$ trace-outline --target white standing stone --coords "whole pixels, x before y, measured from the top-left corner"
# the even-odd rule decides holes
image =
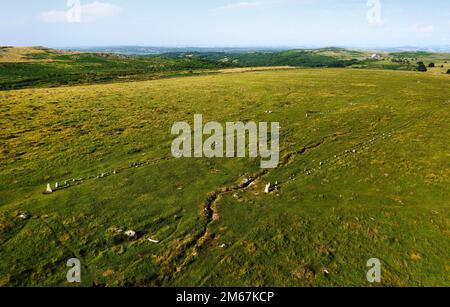
[[[270,193],[271,183],[268,183],[265,187],[264,193],[265,192],[266,194]]]
[[[47,185],[46,193],[50,193],[48,194],[53,193],[53,191],[50,184]]]

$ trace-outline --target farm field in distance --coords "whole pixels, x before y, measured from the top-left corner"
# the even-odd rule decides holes
[[[38,53],[32,57],[27,49],[26,57],[39,62],[24,63],[22,53],[0,63],[0,169],[0,286],[66,286],[67,260],[74,257],[82,260],[84,286],[366,286],[367,261],[373,257],[382,260],[384,273],[381,286],[450,286],[449,270],[450,230],[450,75],[444,74],[450,58],[427,54],[404,54],[373,62],[367,53],[353,63],[354,54],[334,60],[336,50],[308,53],[307,63],[321,63],[315,69],[280,59],[290,55],[287,51],[263,63],[242,54],[226,63],[207,54],[194,55],[174,54],[117,59],[115,55],[103,55],[102,76],[85,77],[99,55]],[[280,122],[281,160],[277,169],[262,171],[258,159],[174,159],[171,154],[171,126],[178,121],[193,122],[194,114],[203,114],[204,121]],[[27,80],[11,65],[19,65],[26,73],[28,65],[34,65],[35,80]],[[442,65],[424,73],[415,71],[417,61]],[[278,182],[278,190],[264,194],[265,184]],[[48,183],[57,183],[61,186],[49,195],[44,194]],[[123,81],[128,66],[138,77]],[[381,61],[388,61],[400,70],[382,66]],[[132,239],[124,234],[129,229],[137,233]],[[154,77],[170,71],[170,78]],[[141,70],[151,64],[159,70]],[[253,184],[244,185],[250,178]]]

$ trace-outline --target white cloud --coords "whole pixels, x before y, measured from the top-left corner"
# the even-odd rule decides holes
[[[429,33],[434,32],[436,28],[432,25],[426,25],[416,24],[410,27],[411,31],[418,33]]]
[[[213,11],[220,11],[235,10],[251,8],[260,7],[265,3],[261,1],[245,1],[243,2],[234,3],[220,7],[213,9]]]
[[[91,3],[80,6],[80,20],[77,22],[93,22],[101,19],[108,18],[116,16],[121,13],[121,8],[117,5],[101,2],[96,1]],[[50,23],[65,23],[72,22],[70,14],[72,8],[68,8],[66,11],[60,10],[54,10],[41,13],[40,18],[42,21]]]

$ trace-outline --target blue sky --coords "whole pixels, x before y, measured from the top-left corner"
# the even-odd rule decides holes
[[[339,46],[371,47],[407,46],[437,46],[450,45],[450,1],[444,0],[256,0],[81,0],[81,20],[71,20],[67,18],[67,0],[3,0],[0,6],[0,45],[43,45],[53,47],[121,45],[188,46]]]

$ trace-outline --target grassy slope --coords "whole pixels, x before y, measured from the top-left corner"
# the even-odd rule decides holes
[[[421,61],[427,66],[429,74],[445,74],[450,67],[450,54],[448,53],[415,52],[394,52],[386,54],[387,53],[382,54],[383,59],[375,61],[370,60],[362,63],[361,67],[366,68],[391,69],[394,70],[417,70],[417,62]],[[434,68],[428,68],[429,63],[433,63],[437,66]],[[403,60],[403,63],[395,60]]]
[[[76,256],[83,260],[83,284],[139,285],[365,285],[366,260],[373,257],[381,258],[384,265],[383,285],[450,285],[448,276],[450,173],[449,154],[450,78],[410,72],[318,69],[242,73],[142,82],[0,92],[1,151],[0,156],[0,285],[65,285],[66,259]],[[245,190],[222,194],[214,206],[215,220],[208,224],[203,212],[208,193],[239,183],[243,178],[260,172],[258,160],[170,159],[170,128],[175,120],[192,120],[194,113],[204,113],[205,120],[232,121],[236,120],[279,121],[282,126],[282,156],[292,155],[281,166],[258,179],[255,186]],[[42,194],[47,182],[84,177],[83,183],[47,196]],[[140,231],[144,237],[136,241],[121,238],[110,230],[115,227]],[[271,195],[262,194],[264,183],[280,181],[280,191]],[[118,174],[100,180],[89,176],[118,169]],[[29,211],[34,217],[26,222],[16,219],[15,214]],[[301,154],[296,152],[311,143],[318,146]],[[141,167],[129,167],[135,161],[149,162]],[[161,240],[160,244],[149,244],[147,237]]]
[[[7,90],[38,87],[54,87],[68,85],[135,81],[213,73],[222,68],[241,67],[268,67],[281,66],[304,67],[345,67],[417,71],[417,61],[423,61],[427,65],[432,62],[436,63],[436,68],[430,69],[430,73],[437,74],[445,74],[450,67],[450,54],[421,53],[381,53],[382,59],[370,59],[372,52],[334,48],[327,48],[307,50],[294,50],[275,52],[247,52],[235,53],[213,52],[181,52],[169,53],[159,56],[149,56],[143,57],[101,53],[64,52],[41,47],[14,48],[10,47],[0,47],[0,90]]]
[[[47,48],[41,47],[14,47],[0,46],[0,63],[19,63],[42,62],[48,62],[48,54],[53,52],[52,50]]]
[[[133,57],[109,54],[62,52],[50,49],[40,48],[1,48],[0,53],[0,90],[6,90],[36,87],[52,87],[64,85],[101,83],[109,82],[145,80],[191,74],[196,70],[200,71],[227,67],[227,64],[208,62],[200,59],[182,58],[171,58],[162,56],[142,57]]]
[[[365,59],[371,55],[368,53],[337,48],[323,48],[325,49],[302,50],[276,51],[268,51],[236,52],[174,52],[166,55],[177,58],[183,57],[203,59],[212,62],[216,62],[245,67],[268,66],[285,66],[308,67],[344,67],[349,66],[361,59]]]

